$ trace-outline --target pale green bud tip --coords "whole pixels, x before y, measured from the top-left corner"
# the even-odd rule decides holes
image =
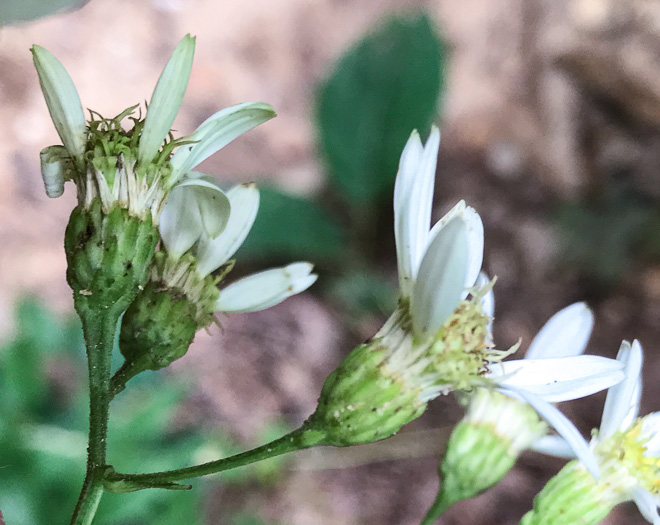
[[[486,425],[475,425],[467,421],[462,421],[455,428],[450,438],[445,456],[440,466],[440,474],[442,478],[441,488],[444,500],[451,503],[473,497],[491,487],[501,480],[511,468],[515,462],[517,455],[510,453],[510,442],[496,433],[493,427]]]
[[[529,448],[534,442],[546,434],[548,428],[546,423],[540,419],[535,410],[526,403],[506,396],[496,391],[485,388],[479,388],[474,391],[465,417],[464,422],[471,426],[488,428],[501,442],[511,456],[516,457],[524,450]]]
[[[163,71],[159,79],[151,98],[139,144],[138,159],[141,163],[151,162],[158,152],[169,132],[177,114],[186,90],[191,71],[195,47],[195,38],[188,34],[180,41]]]
[[[578,461],[572,461],[565,466],[555,477],[550,480],[534,500],[534,508],[523,517],[521,525],[571,524],[576,523],[583,525],[595,525],[603,520],[610,512],[614,505],[604,500],[602,496],[603,487],[598,485],[591,474]]]
[[[78,163],[82,163],[82,157],[85,150],[86,134],[86,128],[84,114],[78,93],[71,78],[62,64],[51,53],[41,46],[35,45],[31,49],[33,58],[47,106],[56,129],[65,147]]]
[[[74,177],[75,171],[74,163],[67,150],[62,146],[51,146],[43,149],[40,153],[41,168],[46,194],[51,198],[56,198],[61,196],[64,191],[64,183]]]

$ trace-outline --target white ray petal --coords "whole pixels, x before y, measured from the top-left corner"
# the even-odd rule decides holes
[[[259,191],[254,183],[233,186],[226,194],[230,202],[231,212],[225,228],[222,233],[214,239],[202,236],[197,246],[197,273],[202,276],[208,275],[230,259],[242,244],[247,236],[253,224],[257,214],[259,205]]]
[[[317,275],[311,273],[313,265],[306,262],[297,262],[282,268],[272,269],[248,276],[222,289],[214,310],[218,312],[238,313],[262,310],[277,304],[289,297],[305,290],[316,281]]]
[[[491,318],[489,325],[489,332],[492,328],[492,318],[494,318],[495,300],[494,295],[492,287],[483,297],[481,301],[482,310],[485,315]],[[491,280],[485,273],[481,272],[478,277],[475,284],[476,288],[481,288],[487,285]]]
[[[660,455],[660,412],[654,412],[644,417],[642,423],[642,430],[645,436],[649,440],[646,444],[647,451],[645,455],[659,457]]]
[[[525,359],[507,361],[493,367],[489,376],[501,385],[507,387],[512,387],[530,392],[550,402],[559,402],[584,397],[614,385],[623,379],[623,367],[621,363],[615,360],[597,356],[588,355],[563,358],[553,358],[533,360]]]
[[[190,178],[184,180],[177,184],[176,188],[180,188],[185,187],[194,192],[196,205],[199,209],[202,227],[205,234],[212,239],[217,237],[226,227],[230,214],[231,206],[228,198],[222,190],[214,183],[203,178]]]
[[[526,402],[536,410],[539,416],[546,420],[568,444],[574,451],[576,456],[579,460],[597,480],[599,476],[599,471],[598,462],[588,444],[575,426],[555,406],[541,398],[527,391],[515,388],[498,389],[503,393],[517,399],[521,399]]]
[[[609,390],[606,398],[600,427],[599,440],[607,439],[620,429],[625,419],[632,420],[638,412],[638,398],[640,390],[641,370],[643,358],[641,345],[636,339],[632,345],[627,341],[623,341],[618,352],[617,359],[624,367],[624,379],[618,384]]]
[[[86,140],[86,127],[84,115],[79,95],[71,78],[65,68],[57,58],[44,48],[34,44],[32,48],[33,59],[47,106],[53,122],[63,144],[78,164],[82,167]]]
[[[178,260],[185,252],[191,248],[200,237],[203,232],[199,206],[196,201],[196,196],[191,188],[177,187],[172,190],[169,195],[159,219],[159,229],[161,238],[167,250],[169,257]]]
[[[637,486],[632,489],[632,496],[640,512],[645,519],[654,525],[660,525],[660,516],[658,513],[658,502],[653,495],[641,487]]]
[[[416,251],[415,246],[419,242],[416,236],[418,234],[410,224],[415,219],[417,210],[411,209],[410,201],[415,180],[424,150],[418,133],[415,129],[408,140],[400,157],[399,168],[395,182],[394,193],[394,228],[401,296],[407,297],[411,294],[415,276],[413,269],[413,260],[412,253]],[[410,237],[412,231],[415,235]]]
[[[468,242],[465,223],[456,217],[440,230],[429,246],[420,266],[419,273],[415,282],[411,299],[411,311],[414,332],[418,334],[426,334],[435,333],[455,310],[464,291],[464,281],[468,252]]]
[[[140,137],[138,151],[138,160],[142,163],[150,162],[155,157],[171,129],[183,99],[187,86],[191,71],[195,47],[195,38],[188,34],[180,41],[162,72],[153,93],[149,104],[143,129]]]
[[[188,138],[192,143],[181,146],[172,157],[171,161],[173,168],[173,172],[171,176],[171,182],[175,181],[184,174],[190,171],[197,165],[244,133],[276,116],[275,112],[270,105],[259,102],[247,102],[223,109],[210,117],[199,126]]]
[[[466,205],[464,201],[460,201],[433,226],[429,235],[429,244],[436,234],[445,227],[448,222],[457,217],[465,223],[468,241],[468,260],[466,264],[465,283],[464,285],[466,289],[475,285],[483,262],[484,236],[483,224],[479,215],[474,209]]]
[[[540,359],[554,357],[567,357],[579,355],[583,353],[591,333],[594,321],[594,317],[592,312],[585,303],[579,301],[559,311],[545,324],[533,340],[526,355],[526,359]]]
[[[575,453],[566,440],[559,436],[550,435],[539,438],[530,448],[537,452],[562,458],[575,458]]]

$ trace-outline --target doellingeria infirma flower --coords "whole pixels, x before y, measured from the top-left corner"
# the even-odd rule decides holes
[[[424,411],[427,402],[437,396],[454,390],[469,391],[478,386],[504,389],[558,401],[592,393],[615,383],[621,376],[620,365],[612,360],[591,356],[538,360],[501,361],[516,349],[501,351],[493,349],[488,331],[490,319],[482,305],[493,284],[475,288],[483,257],[483,227],[479,215],[461,201],[430,229],[434,181],[440,135],[434,127],[424,147],[417,133],[413,133],[402,154],[394,192],[395,236],[399,273],[400,295],[398,308],[372,340],[356,348],[324,384],[317,410],[308,422],[308,427],[323,429],[333,444],[349,444],[372,441],[388,437]],[[604,384],[583,380],[593,376],[607,378]]]
[[[317,280],[309,262],[296,262],[282,268],[266,270],[239,280],[220,290],[216,286],[234,266],[231,258],[245,240],[255,220],[259,205],[259,193],[254,183],[234,186],[226,193],[232,209],[225,228],[221,234],[213,239],[205,233],[203,226],[207,212],[194,187],[181,187],[173,190],[161,216],[160,232],[165,250],[157,253],[153,263],[150,281],[125,314],[122,324],[120,347],[128,362],[137,369],[156,369],[164,367],[185,354],[197,330],[210,324],[214,313],[221,312],[235,313],[262,310],[306,289]],[[221,268],[217,275],[212,273]]]
[[[660,503],[660,411],[640,418],[638,414],[641,389],[642,347],[637,340],[631,344],[624,340],[621,346],[617,358],[625,367],[625,379],[608,391],[599,431],[595,429],[589,445],[566,418],[557,423],[570,429],[572,435],[564,441],[556,440],[554,446],[546,448],[560,455],[576,455],[579,459],[570,462],[555,476],[535,498],[534,507],[522,520],[520,524],[529,525],[552,523],[579,523],[587,525],[594,525],[606,517],[614,506],[625,501],[634,501],[645,518],[655,525],[660,525],[658,510]],[[561,432],[565,437],[570,432]]]
[[[539,417],[534,409],[524,401],[507,396],[493,389],[478,388],[471,395],[465,418],[456,426],[449,440],[445,456],[440,466],[441,483],[436,505],[446,507],[460,500],[475,496],[498,482],[511,468],[522,451],[529,448],[544,449],[548,427]],[[584,303],[575,303],[554,315],[544,326],[531,343],[525,358],[529,363],[538,360],[542,366],[546,359],[578,356],[583,353],[589,338],[593,324],[593,313]],[[577,398],[607,387],[614,381],[623,377],[623,371],[618,374],[608,374],[604,377],[585,375],[574,388],[561,394],[561,400],[553,395],[555,401]],[[485,310],[491,313],[493,301],[491,297]],[[555,408],[548,404],[548,410],[558,412]],[[583,357],[577,366],[585,365]]]
[[[188,35],[182,39],[162,72],[152,96],[145,118],[133,116],[137,106],[129,108],[113,118],[104,118],[93,112],[87,124],[76,88],[62,64],[48,51],[38,46],[32,48],[34,61],[48,108],[63,145],[45,148],[41,153],[42,171],[47,194],[52,197],[61,196],[66,180],[73,180],[77,187],[79,204],[72,214],[64,241],[69,265],[67,276],[77,302],[97,301],[102,297],[104,303],[123,311],[149,276],[148,268],[158,240],[157,226],[163,206],[170,192],[177,187],[195,187],[200,205],[208,209],[203,226],[206,234],[213,238],[222,231],[229,215],[229,201],[217,186],[192,174],[192,168],[244,132],[276,115],[271,107],[262,103],[245,103],[225,109],[208,118],[191,136],[173,139],[170,131],[188,83],[194,51],[194,38]],[[130,129],[122,128],[123,120],[132,123]]]

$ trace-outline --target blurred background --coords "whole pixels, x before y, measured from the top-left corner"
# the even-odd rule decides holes
[[[279,117],[236,140],[201,166],[225,185],[254,179],[262,189],[262,208],[231,277],[296,259],[313,260],[321,277],[312,290],[264,312],[221,317],[220,327],[199,333],[188,354],[163,373],[147,373],[113,403],[109,455],[120,471],[174,468],[253,447],[297,427],[313,410],[324,379],[354,346],[375,333],[396,302],[396,266],[390,197],[399,155],[412,128],[426,134],[432,121],[443,128],[435,197],[436,219],[462,197],[482,215],[486,233],[485,270],[497,276],[495,340],[502,349],[522,338],[523,350],[550,315],[574,301],[586,300],[596,313],[596,325],[588,352],[614,357],[622,338],[639,338],[646,350],[644,412],[659,410],[660,226],[660,3],[654,0],[379,0],[256,0],[252,2],[201,0],[93,0],[81,9],[27,24],[0,27],[0,462],[0,507],[8,525],[66,523],[83,479],[87,421],[86,376],[81,338],[64,275],[63,233],[76,196],[72,186],[56,201],[45,197],[39,169],[39,149],[59,142],[43,100],[28,48],[38,42],[62,60],[78,88],[84,106],[110,117],[149,98],[161,70],[179,39],[188,32],[198,36],[191,81],[174,128],[186,135],[217,109],[252,99],[272,103]],[[297,525],[417,524],[435,495],[437,458],[462,410],[450,396],[433,402],[427,413],[389,441],[354,448],[313,450],[196,482],[194,491],[182,493],[152,491],[105,497],[96,524]],[[515,524],[531,506],[533,497],[562,465],[561,461],[528,453],[496,488],[477,498],[455,505],[439,524]],[[603,394],[563,406],[585,433],[599,424]],[[645,523],[633,505],[621,505],[605,523],[628,525]],[[9,23],[12,15],[0,10],[0,23]]]

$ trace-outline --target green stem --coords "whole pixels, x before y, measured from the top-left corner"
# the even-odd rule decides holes
[[[445,492],[442,486],[441,486],[435,499],[431,507],[422,521],[419,525],[433,525],[440,516],[451,506],[452,502],[445,496]]]
[[[72,517],[71,525],[89,525],[92,521],[103,493],[103,477],[106,466],[106,444],[110,397],[109,393],[111,357],[115,333],[119,315],[114,308],[79,308],[87,351],[90,395],[90,421],[86,475],[82,490]]]
[[[288,453],[324,444],[325,434],[319,431],[307,429],[303,427],[270,443],[237,455],[186,468],[147,474],[125,474],[113,472],[106,475],[107,486],[112,492],[114,484],[123,491],[130,486],[135,490],[157,486],[225,471],[254,463]]]
[[[119,369],[115,373],[110,380],[110,385],[109,390],[111,400],[112,399],[124,390],[128,381],[142,372],[146,369],[144,365],[139,361],[125,361]]]

